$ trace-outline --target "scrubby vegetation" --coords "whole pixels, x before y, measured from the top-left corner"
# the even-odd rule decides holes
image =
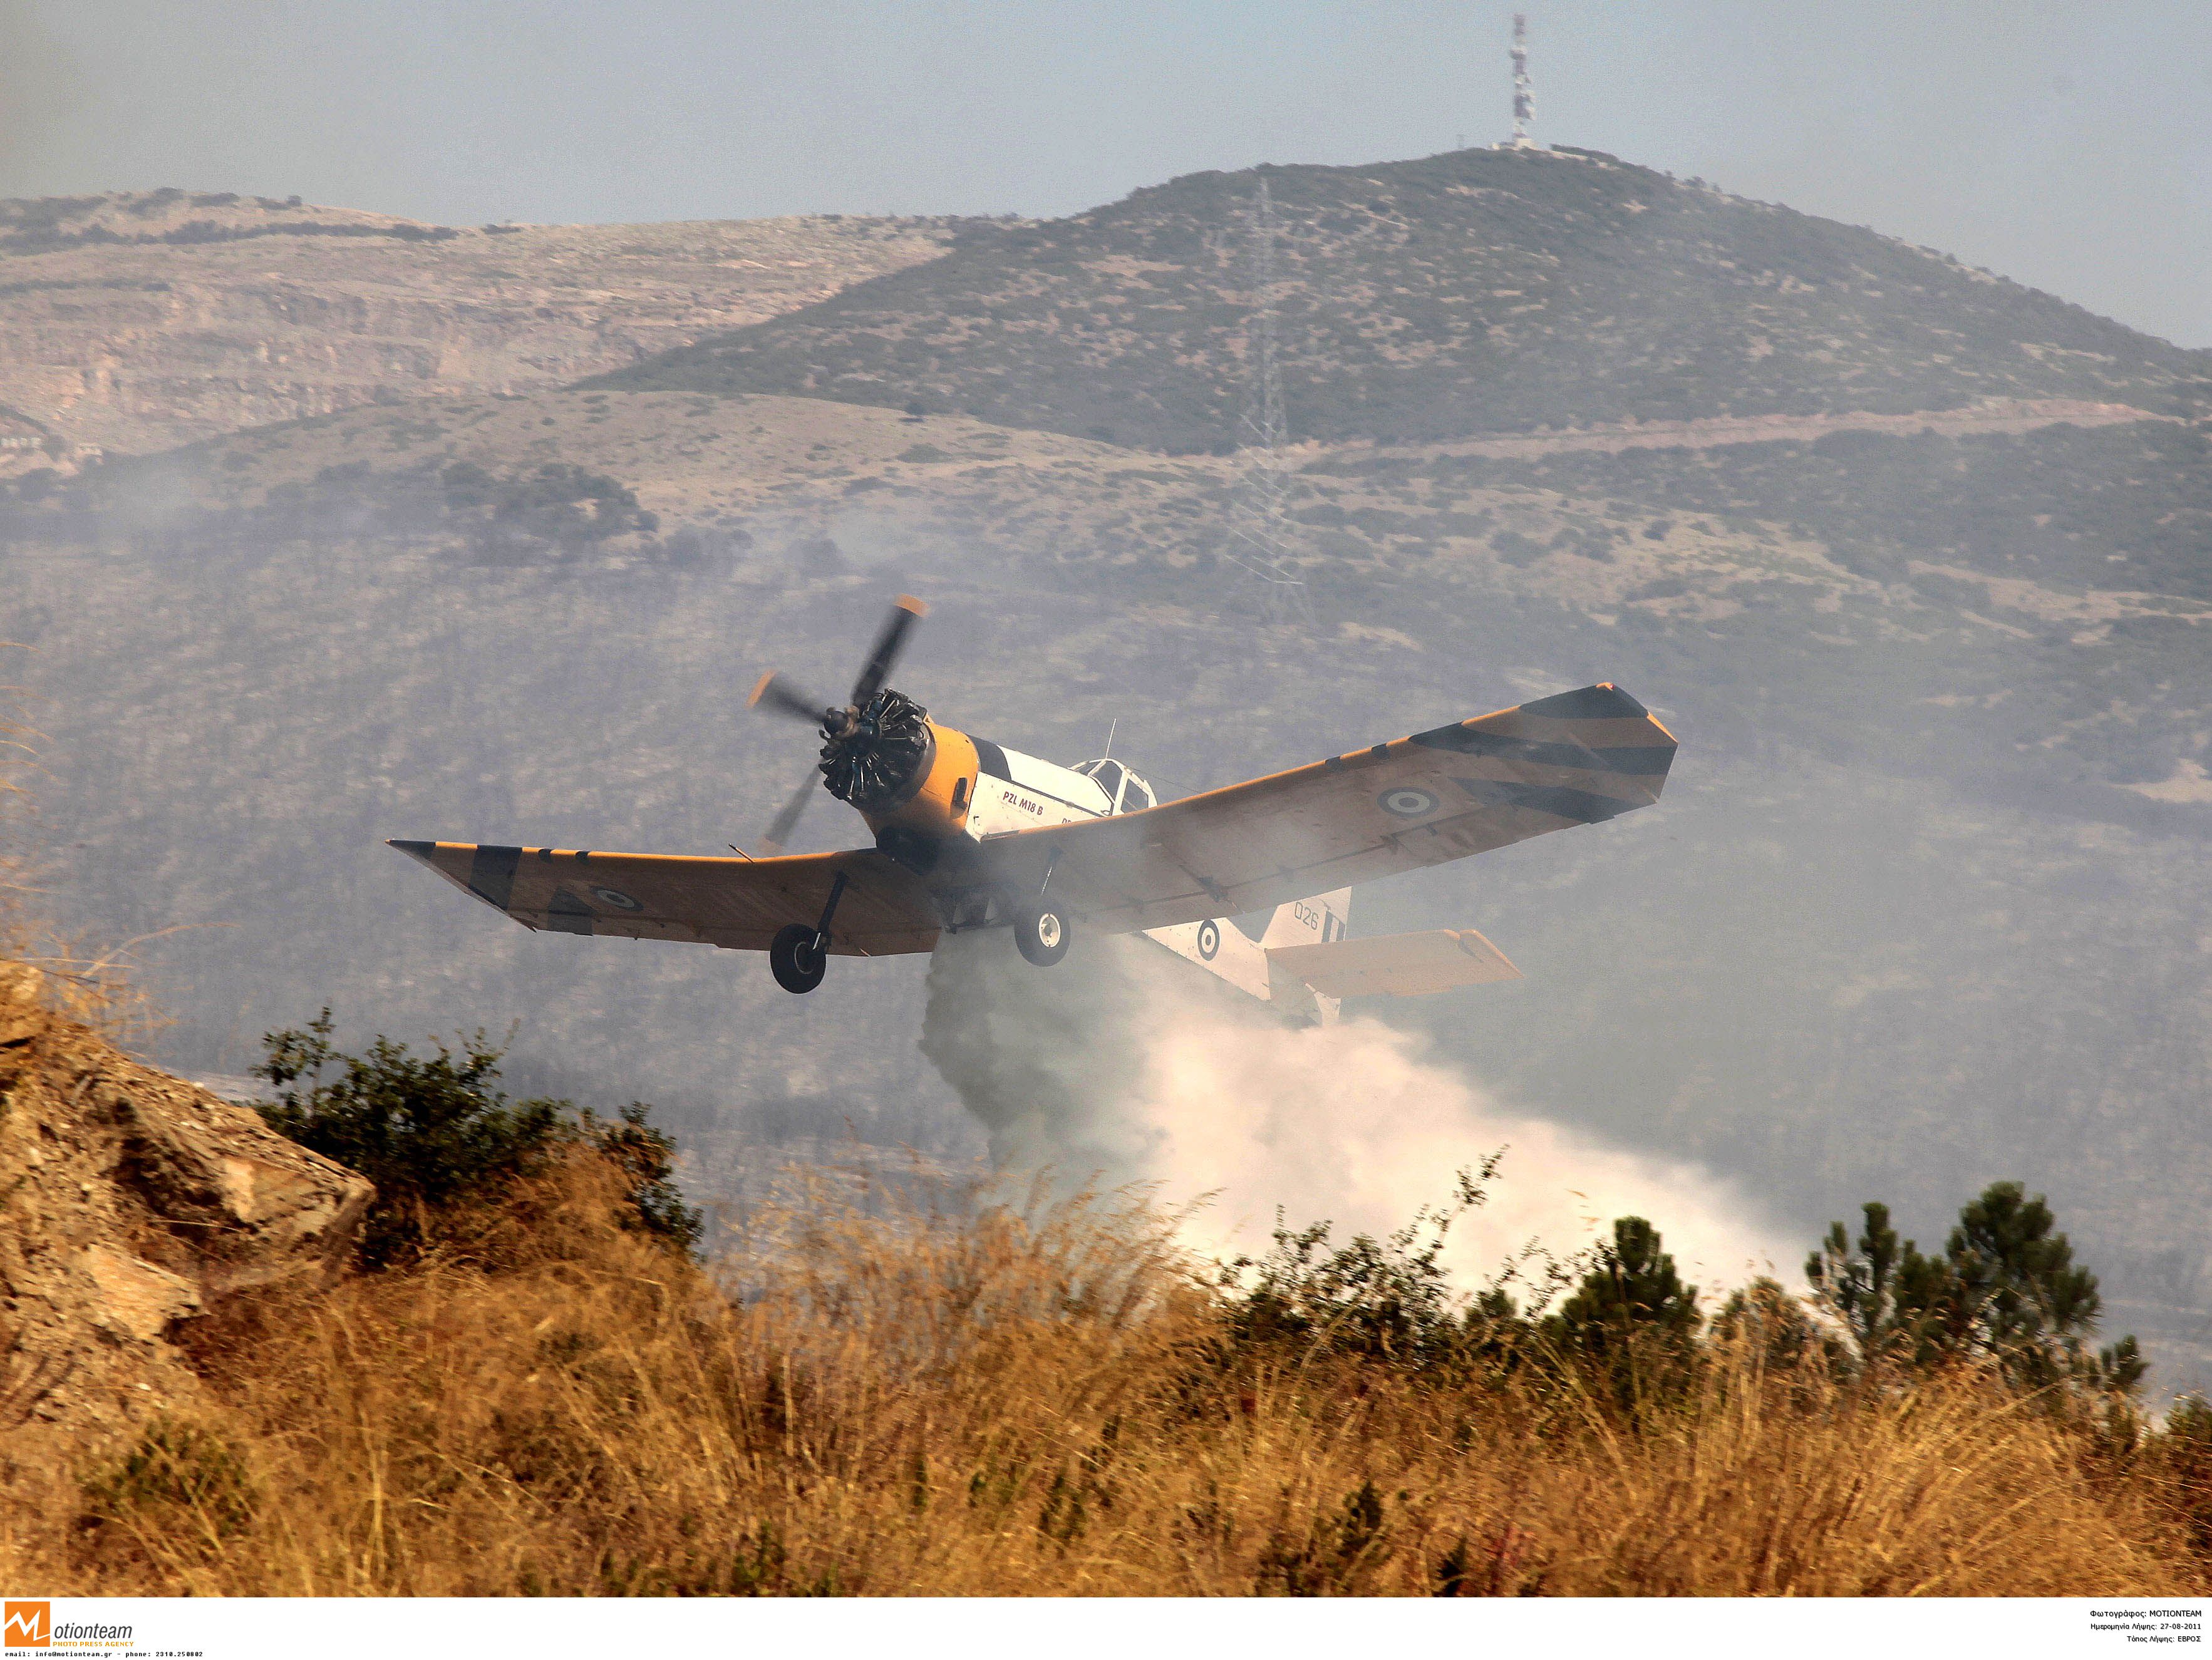
[[[392,1044],[339,1058],[321,1024],[272,1040],[271,1073],[337,1073],[283,1111],[360,1129],[393,1097],[476,1104],[371,1145],[441,1225],[333,1290],[271,1289],[228,1302],[188,1338],[212,1404],[155,1421],[136,1444],[83,1470],[55,1520],[0,1533],[0,1566],[55,1587],[113,1594],[2097,1594],[2186,1592],[2212,1584],[2212,1408],[2186,1402],[2154,1428],[2110,1371],[2021,1372],[2002,1268],[1986,1273],[1977,1337],[1939,1353],[1878,1341],[1863,1243],[1810,1308],[1768,1283],[1735,1295],[1708,1322],[1648,1222],[1624,1218],[1606,1248],[1571,1264],[1534,1259],[1479,1298],[1454,1295],[1438,1262],[1444,1233],[1493,1177],[1470,1171],[1452,1203],[1382,1241],[1284,1230],[1260,1259],[1206,1268],[1178,1250],[1172,1221],[1125,1197],[1060,1201],[915,1182],[891,1194],[824,1172],[793,1179],[785,1205],[698,1262],[680,1229],[638,1226],[639,1164],[617,1141],[538,1136],[544,1115],[490,1100],[482,1044],[418,1061]],[[1965,1252],[1995,1203],[2044,1286],[2075,1273],[2056,1232],[1994,1189],[1966,1208]],[[544,1156],[474,1160],[485,1177],[433,1201],[426,1173],[458,1127]]]
[[[521,1182],[544,1175],[567,1156],[586,1152],[623,1178],[623,1224],[686,1251],[696,1243],[702,1227],[699,1213],[685,1205],[673,1182],[674,1144],[648,1123],[648,1106],[634,1101],[611,1121],[565,1100],[539,1098],[512,1102],[496,1087],[501,1052],[481,1031],[463,1039],[459,1051],[434,1041],[435,1055],[417,1058],[403,1044],[379,1037],[362,1056],[342,1055],[331,1042],[334,1022],[327,1007],[305,1028],[269,1034],[257,1073],[281,1091],[262,1115],[277,1131],[367,1177],[378,1190],[359,1245],[363,1265],[385,1268],[482,1237],[483,1218],[496,1215]]]

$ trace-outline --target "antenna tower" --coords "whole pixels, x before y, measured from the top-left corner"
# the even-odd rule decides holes
[[[1511,52],[1514,91],[1512,134],[1509,148],[1519,149],[1537,148],[1528,134],[1528,125],[1533,117],[1534,103],[1532,83],[1528,69],[1527,23],[1525,14],[1516,13],[1514,16]]]
[[[1239,476],[1231,513],[1231,539],[1226,557],[1261,582],[1263,613],[1267,623],[1316,624],[1307,585],[1289,568],[1291,471],[1280,451],[1288,440],[1281,396],[1276,307],[1275,222],[1269,183],[1262,178],[1254,210],[1249,263],[1252,310],[1247,340],[1247,394],[1239,424]]]

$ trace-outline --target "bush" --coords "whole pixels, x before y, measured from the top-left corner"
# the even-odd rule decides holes
[[[1459,1171],[1453,1201],[1443,1207],[1422,1207],[1404,1227],[1381,1239],[1360,1233],[1341,1246],[1330,1243],[1332,1224],[1322,1220],[1295,1231],[1285,1225],[1279,1210],[1268,1252],[1259,1258],[1238,1256],[1224,1268],[1221,1277],[1233,1339],[1242,1346],[1288,1341],[1338,1352],[1416,1361],[1437,1359],[1460,1347],[1468,1325],[1441,1258],[1453,1220],[1485,1202],[1485,1183],[1494,1174],[1499,1158],[1494,1155],[1479,1169]]]
[[[672,1177],[677,1150],[671,1138],[647,1122],[650,1108],[644,1102],[634,1102],[621,1109],[614,1120],[604,1119],[587,1108],[581,1110],[574,1132],[584,1145],[616,1168],[624,1181],[629,1204],[634,1214],[625,1219],[628,1225],[689,1254],[696,1246],[703,1227],[700,1211],[684,1204]]]
[[[496,1204],[522,1179],[540,1174],[562,1154],[581,1150],[611,1162],[625,1179],[631,1225],[684,1252],[696,1244],[702,1225],[698,1213],[684,1205],[672,1179],[675,1151],[667,1136],[648,1126],[646,1104],[634,1102],[610,1121],[561,1099],[533,1098],[512,1103],[495,1085],[503,1053],[478,1031],[455,1051],[439,1040],[434,1055],[417,1058],[403,1044],[379,1036],[362,1056],[342,1055],[331,1041],[332,1017],[327,1007],[306,1027],[265,1035],[265,1058],[252,1071],[279,1087],[279,1099],[259,1108],[271,1128],[366,1177],[378,1189],[360,1242],[360,1259],[368,1268],[385,1268],[418,1257],[450,1236],[455,1214]]]
[[[2172,1505],[2194,1552],[2212,1565],[2212,1402],[2201,1394],[2183,1397],[2170,1408],[2164,1428],[2153,1443]]]
[[[252,1523],[257,1505],[253,1486],[240,1452],[222,1435],[192,1424],[163,1417],[152,1423],[129,1452],[85,1483],[86,1519],[94,1526],[108,1524],[149,1528],[208,1543],[241,1532]]]
[[[167,1431],[92,1482],[76,1506],[27,1507],[0,1532],[0,1577],[100,1595],[1412,1595],[2182,1596],[2204,1581],[2166,1503],[2179,1464],[2106,1461],[2075,1421],[2027,1410],[1990,1369],[1860,1388],[1815,1365],[1762,1376],[1748,1342],[1722,1351],[1662,1421],[1626,1426],[1550,1368],[1226,1344],[1227,1307],[1171,1250],[1173,1219],[1079,1201],[1021,1209],[961,1189],[889,1194],[825,1174],[743,1235],[743,1274],[728,1285],[615,1227],[574,1229],[574,1211],[538,1210],[559,1250],[459,1271],[438,1260],[321,1286],[264,1286],[191,1323],[229,1327],[194,1352],[211,1389],[192,1434]]]

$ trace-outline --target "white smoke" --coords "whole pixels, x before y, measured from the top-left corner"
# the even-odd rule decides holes
[[[1451,1195],[1455,1171],[1508,1148],[1485,1206],[1455,1224],[1444,1261],[1462,1285],[1483,1283],[1534,1238],[1561,1258],[1608,1234],[1614,1217],[1636,1213],[1654,1222],[1686,1280],[1718,1289],[1796,1265],[1786,1235],[1729,1183],[1692,1164],[1650,1158],[1505,1107],[1454,1068],[1428,1056],[1423,1040],[1363,1016],[1331,1027],[1287,1028],[1260,1006],[1141,938],[1080,939],[1062,964],[1042,972],[1020,961],[1001,931],[946,938],[931,966],[922,1049],[987,1128],[1001,1165],[1054,1168],[1070,1179],[1150,1183],[1170,1207],[1214,1195],[1190,1225],[1190,1243],[1212,1251],[1264,1247],[1279,1206],[1290,1227],[1328,1219],[1340,1241],[1356,1231],[1383,1236]]]

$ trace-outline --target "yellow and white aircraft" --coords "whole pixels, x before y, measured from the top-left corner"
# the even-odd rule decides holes
[[[769,830],[764,857],[692,857],[395,840],[391,843],[526,927],[573,933],[682,941],[767,952],[775,980],[793,993],[818,986],[829,957],[927,953],[943,933],[1008,926],[1024,958],[1042,967],[1060,960],[1078,925],[1107,933],[1141,933],[1294,1018],[1330,1020],[1343,996],[1424,992],[1519,976],[1480,933],[1445,930],[1357,939],[1346,937],[1352,884],[1449,861],[1557,830],[1601,821],[1657,801],[1677,745],[1637,701],[1608,683],[1595,685],[1160,805],[1146,781],[1111,757],[1066,769],[938,723],[886,681],[923,603],[899,599],[844,705],[826,705],[770,672],[754,688],[750,705],[817,726],[821,760]],[[786,857],[780,852],[817,785],[860,812],[874,847]]]

